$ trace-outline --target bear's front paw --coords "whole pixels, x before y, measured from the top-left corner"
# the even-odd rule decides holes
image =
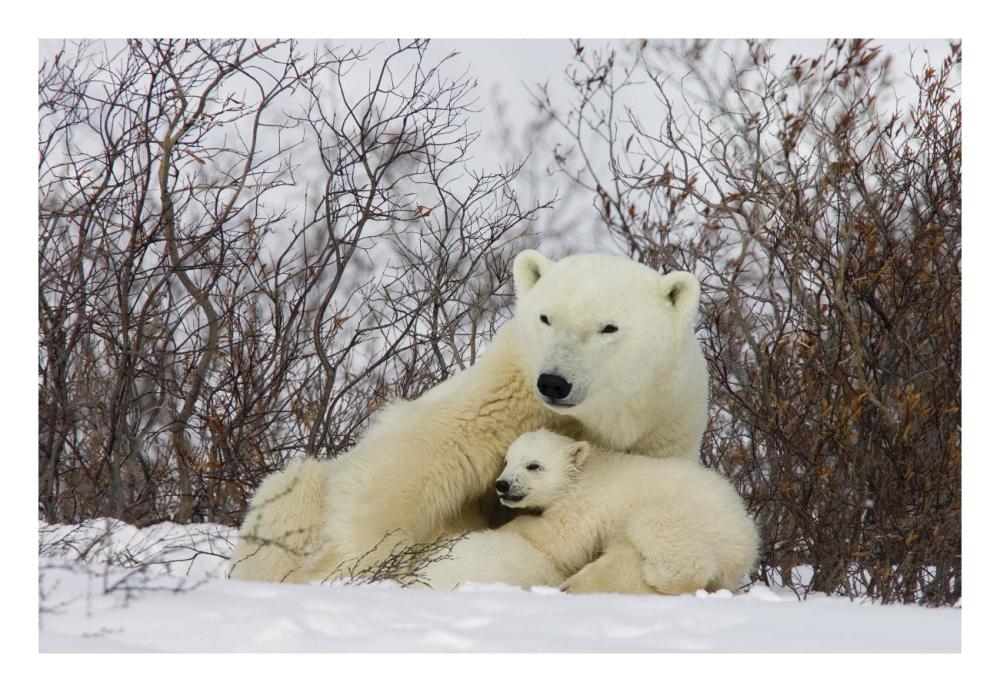
[[[600,593],[605,593],[609,591],[609,588],[594,570],[587,566],[563,582],[559,587],[562,592],[573,594]]]

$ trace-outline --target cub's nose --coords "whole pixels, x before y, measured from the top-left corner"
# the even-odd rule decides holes
[[[495,483],[496,490],[501,493],[506,493],[510,489],[510,485],[508,481],[502,480],[497,480]]]
[[[561,400],[568,396],[572,388],[572,384],[562,377],[558,375],[547,373],[543,373],[538,378],[536,385],[539,392],[543,395],[552,399]]]

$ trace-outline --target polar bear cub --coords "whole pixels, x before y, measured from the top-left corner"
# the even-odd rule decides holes
[[[702,589],[736,589],[758,558],[758,532],[735,489],[719,473],[686,459],[660,459],[601,450],[591,445],[542,429],[520,435],[508,449],[505,468],[494,484],[503,505],[542,513],[538,516],[525,514],[497,530],[477,532],[455,547],[453,565],[443,562],[430,577],[432,587],[449,588],[463,581],[501,581],[521,586],[558,584],[571,593],[603,592],[680,594]]]

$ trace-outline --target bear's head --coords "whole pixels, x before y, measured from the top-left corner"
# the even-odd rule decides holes
[[[533,385],[536,396],[549,408],[575,418],[599,418],[626,403],[643,404],[642,397],[649,396],[651,380],[662,376],[684,361],[678,352],[693,343],[693,324],[699,301],[700,285],[694,274],[677,270],[664,275],[632,260],[601,254],[574,255],[554,262],[535,250],[524,250],[515,257],[513,272],[517,301],[515,323],[525,362],[525,374]]]
[[[591,449],[589,443],[562,436],[545,429],[541,429],[520,435],[508,448],[505,467],[495,484],[501,503],[509,507],[544,510],[561,498],[572,485],[581,464]]]

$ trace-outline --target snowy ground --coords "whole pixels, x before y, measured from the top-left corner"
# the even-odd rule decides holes
[[[702,594],[680,597],[603,595],[570,596],[549,588],[526,592],[500,585],[468,585],[455,592],[430,592],[383,584],[366,586],[261,584],[236,582],[225,578],[231,535],[226,527],[162,525],[141,529],[103,520],[80,526],[40,526],[40,652],[126,652],[149,651],[198,652],[501,652],[956,652],[960,650],[960,609],[870,605],[839,598],[812,597],[801,602],[793,595],[758,586],[743,594]]]

